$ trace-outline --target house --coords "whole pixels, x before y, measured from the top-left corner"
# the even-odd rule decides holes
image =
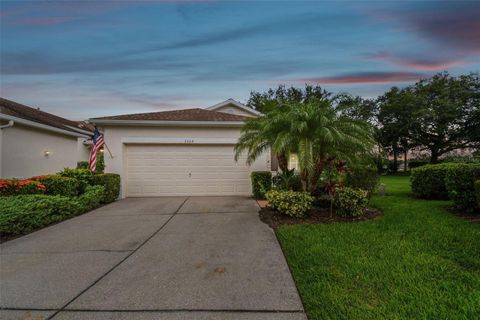
[[[2,98],[0,100],[0,178],[25,178],[38,175],[54,173],[68,167],[75,168],[78,161],[88,160],[89,150],[85,143],[92,133],[86,128],[81,128],[77,123],[55,115]]]
[[[266,153],[250,166],[246,165],[245,156],[235,163],[234,156],[234,147],[240,135],[240,130],[247,117],[257,117],[259,113],[236,101],[230,99],[206,109],[191,109],[101,117],[88,120],[103,130],[106,143],[113,156],[105,155],[106,171],[120,174],[122,183],[121,197],[173,196],[246,195],[251,195],[250,172],[260,170],[270,170],[270,153]]]

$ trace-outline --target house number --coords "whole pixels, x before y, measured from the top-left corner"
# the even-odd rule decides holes
[[[194,139],[186,139],[185,138],[184,143],[194,143]]]

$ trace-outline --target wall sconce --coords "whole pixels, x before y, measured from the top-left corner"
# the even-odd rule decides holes
[[[46,150],[44,152],[44,156],[47,157],[50,155],[50,151]]]

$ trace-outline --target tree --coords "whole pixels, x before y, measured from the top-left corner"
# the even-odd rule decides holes
[[[353,119],[339,113],[332,104],[330,99],[326,98],[320,99],[313,99],[308,102],[294,102],[278,104],[275,109],[256,119],[247,120],[238,143],[235,148],[237,160],[241,153],[247,151],[248,156],[246,161],[250,163],[270,146],[272,151],[278,154],[296,153],[298,157],[302,180],[304,188],[310,192],[314,192],[327,159],[338,159],[353,163],[361,156],[370,153],[373,147],[373,142],[371,126],[367,122]]]
[[[292,87],[288,88],[282,85],[275,89],[270,88],[267,92],[261,93],[255,91],[251,91],[249,99],[246,104],[249,107],[263,113],[267,113],[282,104],[289,103],[307,103],[313,101],[320,101],[326,99],[331,98],[332,94],[323,89],[319,86],[313,86],[306,84],[304,89]]]
[[[414,115],[416,107],[413,94],[410,89],[400,89],[396,87],[392,87],[388,92],[378,98],[377,101],[379,111],[377,115],[378,123],[378,131],[377,140],[383,147],[393,155],[393,166],[396,170],[397,164],[398,154],[403,151],[404,155],[404,168],[407,169],[407,164],[406,160],[408,151],[415,145],[411,138],[410,132],[414,123]]]
[[[434,75],[431,79],[421,80],[408,90],[412,93],[416,109],[412,117],[413,121],[410,130],[410,136],[414,143],[430,151],[432,164],[438,162],[440,156],[456,149],[469,148],[478,148],[480,144],[480,81],[479,74],[462,75],[458,77],[454,77],[445,72]]]

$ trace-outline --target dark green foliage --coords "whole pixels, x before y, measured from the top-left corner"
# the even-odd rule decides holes
[[[453,201],[454,205],[458,208],[465,211],[473,213],[473,212],[478,213],[480,211],[478,206],[474,184],[477,179],[480,179],[480,164],[458,164],[454,167],[452,167],[446,172],[445,179],[445,185],[449,196]]]
[[[421,166],[423,166],[429,164],[429,160],[425,159],[413,159],[408,161],[408,168],[411,169],[417,168]]]
[[[87,161],[81,161],[77,162],[77,169],[89,169],[89,162]]]
[[[448,193],[445,184],[445,178],[447,171],[451,168],[456,166],[456,164],[452,164],[444,164],[426,165],[413,169],[411,173],[411,185],[413,193],[418,197],[428,199],[448,199]]]
[[[0,198],[0,208],[2,208],[0,214],[0,232],[2,235],[9,236],[29,233],[36,229],[53,223],[61,221],[80,212],[81,208],[80,204],[68,197],[58,196],[36,195],[23,195],[25,196],[4,197]]]
[[[95,173],[104,173],[105,166],[104,157],[104,153],[102,152],[98,152],[97,155],[96,169]]]
[[[79,188],[78,193],[80,194],[84,192],[86,187],[93,184],[94,174],[88,169],[69,169],[67,168],[57,174],[61,175],[59,176],[74,178],[78,180],[79,182]]]
[[[45,185],[46,189],[45,194],[49,195],[75,196],[78,195],[79,183],[77,179],[69,177],[65,177],[58,175],[51,175],[49,176],[43,176],[38,178],[38,181]]]
[[[345,185],[352,188],[357,188],[365,190],[370,194],[374,193],[379,183],[379,175],[376,168],[365,166],[361,166],[363,167],[352,168],[347,171]]]
[[[273,184],[276,189],[286,191],[301,191],[302,189],[302,184],[300,176],[296,173],[294,169],[289,170],[287,169],[286,171],[282,171],[277,174],[273,179]]]
[[[78,197],[68,197],[57,195],[26,195],[7,197],[0,197],[0,233],[3,236],[12,236],[26,234],[34,230],[66,219],[91,210],[97,207],[104,196],[104,188],[101,186],[87,186],[84,193]]]
[[[480,209],[480,180],[477,180],[474,185],[475,189],[476,196],[478,209],[479,207]]]
[[[264,199],[265,195],[265,193],[271,190],[272,184],[272,175],[270,171],[256,171],[251,173],[252,192],[254,197],[257,199]]]
[[[93,184],[102,186],[105,188],[104,197],[101,203],[109,203],[114,201],[118,198],[120,190],[120,175],[111,173],[107,173],[103,174],[95,174],[93,178]]]
[[[85,190],[85,192],[75,199],[80,205],[82,212],[87,212],[99,206],[99,205],[102,201],[104,198],[104,193],[105,189],[103,186],[97,185],[99,186],[87,186]]]
[[[337,190],[334,197],[334,204],[336,208],[336,214],[343,216],[360,216],[364,214],[368,204],[368,192],[365,190],[345,187]]]

